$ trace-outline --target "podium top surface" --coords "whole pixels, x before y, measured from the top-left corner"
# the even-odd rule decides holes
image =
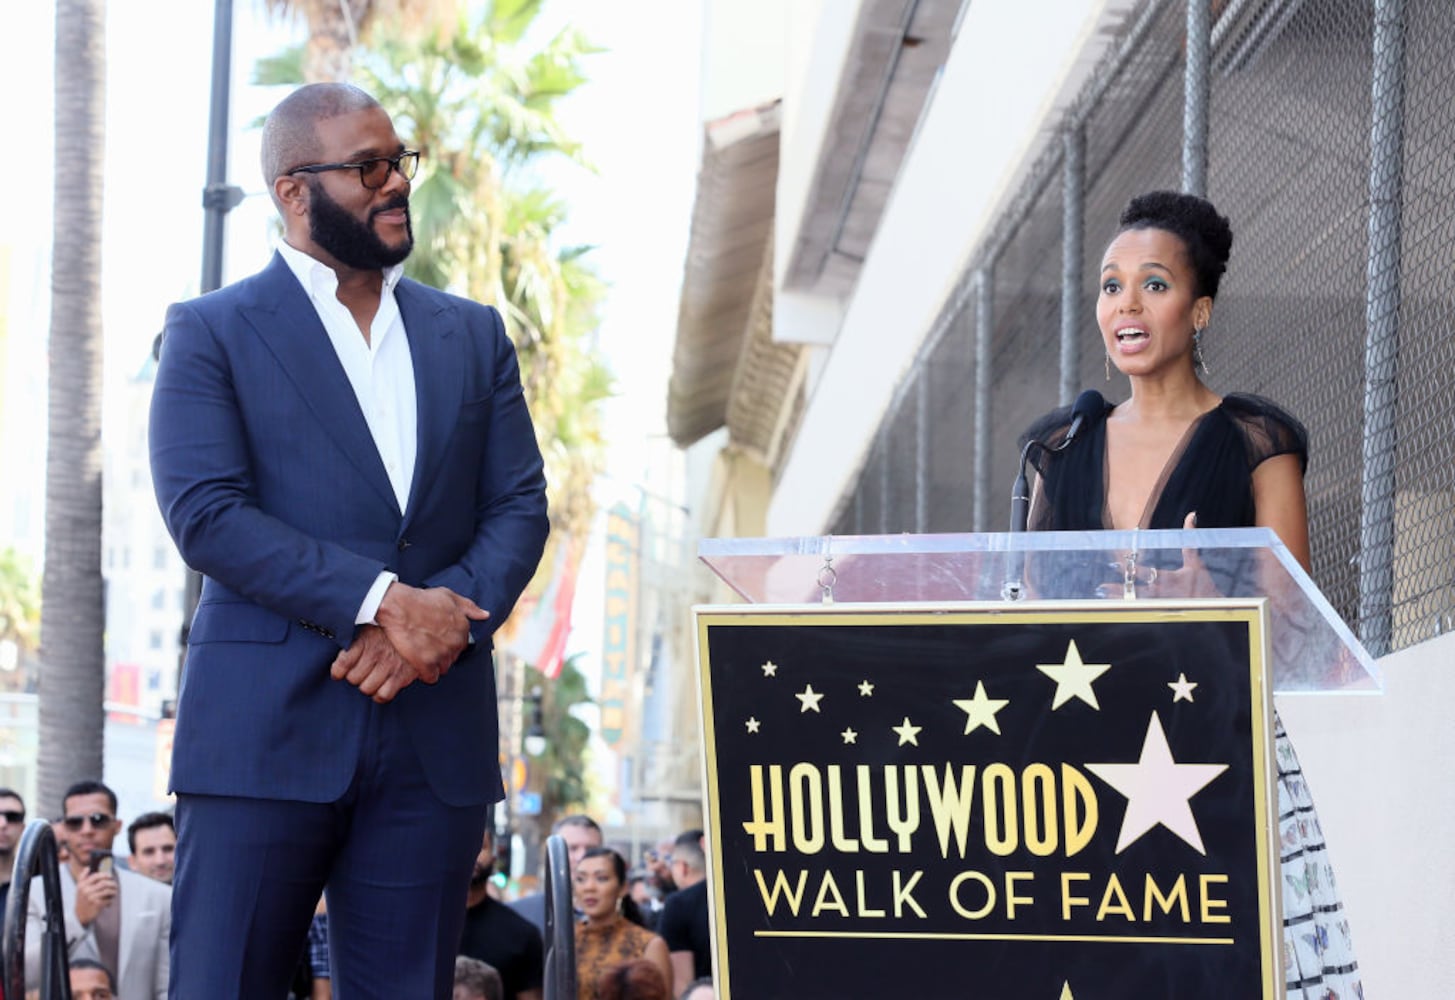
[[[699,544],[699,557],[735,592],[749,603],[790,605],[822,602],[876,604],[971,602],[1014,605],[1024,601],[1162,598],[1268,598],[1275,692],[1378,693],[1382,687],[1377,665],[1300,565],[1269,528],[963,534],[704,539]]]

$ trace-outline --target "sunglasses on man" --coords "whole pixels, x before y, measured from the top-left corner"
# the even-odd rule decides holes
[[[97,812],[86,815],[69,815],[62,818],[62,822],[66,829],[73,832],[82,830],[84,824],[89,823],[93,829],[101,829],[108,826],[114,822],[114,817],[103,812]]]
[[[19,824],[23,822],[25,818],[25,812],[21,810],[0,810],[0,818],[9,824]]]

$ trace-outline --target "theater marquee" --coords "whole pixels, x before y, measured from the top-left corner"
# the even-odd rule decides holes
[[[1139,601],[1026,606],[701,608],[697,610],[719,996],[725,998],[989,998],[1053,1000],[1277,998],[1279,966],[1269,691],[1264,681],[1265,619],[1261,601],[1177,603]]]

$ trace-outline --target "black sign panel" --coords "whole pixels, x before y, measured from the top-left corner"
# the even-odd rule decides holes
[[[698,615],[719,989],[722,998],[995,998],[1031,1000],[1274,998],[1278,947],[1269,769],[1271,716],[1263,674],[1263,608],[1248,601],[1172,606],[1141,602],[1087,606],[1028,605],[1024,610],[847,608],[700,609]]]

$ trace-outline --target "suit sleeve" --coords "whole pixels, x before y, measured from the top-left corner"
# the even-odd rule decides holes
[[[444,586],[470,598],[490,613],[490,619],[471,626],[477,642],[486,638],[505,620],[538,565],[549,530],[543,462],[524,397],[517,357],[497,311],[489,307],[480,311],[489,319],[482,349],[490,350],[494,379],[491,395],[491,411],[481,465],[476,478],[476,520],[473,540],[457,562],[428,578],[427,586]]]
[[[167,527],[187,564],[236,593],[284,617],[312,621],[331,631],[335,642],[344,649],[350,644],[361,602],[385,565],[336,544],[312,538],[259,509],[253,487],[245,419],[234,385],[234,373],[226,349],[193,304],[183,303],[169,308],[151,406],[150,423],[150,458],[156,496]]]

